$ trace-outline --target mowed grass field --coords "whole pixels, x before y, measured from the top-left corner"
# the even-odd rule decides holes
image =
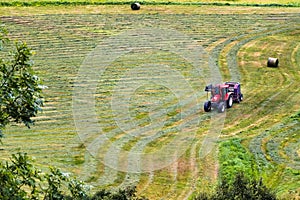
[[[300,8],[283,7],[202,6],[172,5],[143,5],[139,11],[132,11],[129,5],[103,5],[92,6],[0,7],[1,20],[9,31],[9,37],[14,40],[24,40],[36,53],[33,58],[36,72],[48,88],[44,90],[45,102],[44,109],[35,120],[36,124],[29,129],[18,125],[7,126],[0,153],[2,159],[8,159],[13,152],[27,152],[33,159],[36,166],[47,169],[49,165],[57,167],[83,180],[96,190],[102,187],[124,187],[136,184],[139,194],[152,199],[187,199],[199,191],[211,190],[223,173],[234,174],[240,169],[257,175],[282,198],[297,199],[300,195],[300,95],[299,91],[300,71]],[[245,100],[240,104],[236,104],[223,115],[212,113],[204,113],[202,106],[207,97],[204,88],[210,79],[240,81]],[[132,160],[157,151],[170,143],[174,152],[165,151],[172,157],[178,144],[172,142],[174,138],[180,138],[188,144],[175,161],[161,168],[152,163],[146,163],[157,167],[153,170],[131,172],[129,167],[136,169]],[[195,64],[189,60],[191,55],[181,54],[182,41],[186,41],[186,36],[202,50],[198,53],[200,58],[204,55],[209,58],[206,64]],[[181,102],[177,95],[182,92],[178,83],[187,83],[194,94],[197,101],[189,101],[191,93],[185,94],[181,97],[188,100]],[[267,68],[267,57],[275,57],[279,59],[279,68]],[[111,55],[112,59],[103,70],[101,54]],[[90,108],[84,96],[92,95],[94,113],[86,113]],[[212,149],[204,158],[202,154],[205,145],[211,145]],[[122,85],[132,87],[133,91],[118,92]],[[234,139],[240,144],[237,149],[231,143],[226,147],[226,142]],[[187,121],[194,123],[190,126],[179,127]],[[206,143],[209,133],[213,135],[212,142]],[[134,49],[121,54],[127,46]],[[234,157],[234,151],[243,152],[238,157]],[[128,102],[116,97],[129,97]],[[89,62],[94,68],[85,68]],[[159,66],[150,70],[146,68],[150,66]],[[136,153],[144,153],[134,157],[130,157]],[[215,118],[223,123],[217,124]],[[143,78],[149,81],[140,82]],[[167,70],[165,74],[160,68]],[[167,84],[164,80],[171,80]],[[145,130],[141,134],[138,130]],[[124,113],[118,111],[124,109]]]

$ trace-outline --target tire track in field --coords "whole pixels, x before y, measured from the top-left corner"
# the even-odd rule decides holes
[[[193,143],[190,149],[189,150],[189,157],[187,158],[182,158],[178,160],[171,166],[171,170],[173,173],[173,182],[172,187],[168,190],[171,190],[162,198],[167,199],[188,199],[195,190],[198,182],[199,169],[197,161],[197,157],[201,154],[197,151],[198,147],[200,150],[202,145],[205,139],[202,140],[199,140]],[[182,181],[179,176],[188,170],[190,174],[186,178],[187,180],[184,186],[182,186]],[[207,118],[207,114],[201,116],[201,118],[200,123]],[[183,187],[185,188],[180,190],[182,191],[178,191],[178,186]],[[201,155],[199,159],[202,159]]]
[[[180,199],[185,200],[189,198],[196,189],[196,187],[198,180],[199,169],[197,165],[197,147],[202,144],[202,141],[196,141],[191,148],[191,155],[189,159],[190,163],[190,169],[191,173],[190,177],[191,179],[188,184],[191,187],[187,187],[188,189],[183,191],[178,197],[177,199]]]

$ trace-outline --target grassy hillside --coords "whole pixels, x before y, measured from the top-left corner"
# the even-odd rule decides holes
[[[0,7],[1,20],[10,32],[9,37],[13,39],[25,40],[36,53],[34,57],[36,71],[46,85],[44,110],[36,119],[36,125],[30,129],[14,125],[7,127],[0,154],[5,160],[13,153],[20,151],[26,152],[35,159],[36,164],[44,168],[53,165],[82,179],[95,188],[102,187],[122,187],[133,184],[137,185],[139,193],[152,199],[185,199],[200,190],[210,190],[220,176],[233,174],[238,170],[242,170],[252,175],[263,177],[266,184],[274,189],[282,197],[289,199],[299,197],[300,180],[299,89],[300,73],[300,23],[299,8],[191,6],[157,6],[153,5],[145,6],[139,11],[132,11],[129,5],[91,6]],[[236,104],[223,115],[203,113],[202,104],[207,97],[203,90],[209,78],[240,81],[245,98],[241,104]],[[130,155],[137,152],[149,155],[169,144],[172,151],[166,151],[165,159],[179,156],[177,160],[166,167],[151,171],[133,172],[125,168],[131,165]],[[184,54],[187,48],[181,48],[185,41],[193,41],[191,48],[201,47],[200,55],[210,56],[208,63],[195,65],[190,59],[199,60],[190,53]],[[277,57],[280,63],[278,68],[268,68],[266,64],[268,57]],[[197,101],[190,101],[190,96],[180,89],[180,84],[188,83],[186,90],[193,91]],[[104,54],[106,59],[113,59],[102,72],[101,64]],[[202,154],[206,144],[211,145],[212,149],[204,158]],[[92,114],[90,108],[87,100],[95,100]],[[184,151],[180,151],[180,141],[187,141]],[[126,102],[124,97],[130,96],[128,108],[124,107]],[[182,92],[185,101],[181,102],[177,95]],[[127,46],[134,48],[122,55]],[[138,82],[149,76],[152,81]],[[179,150],[180,156],[176,155],[176,146]],[[153,66],[159,66],[151,70],[145,70]],[[124,93],[119,93],[123,85]],[[157,166],[153,163],[145,162],[149,165]],[[83,99],[89,95],[92,99]],[[211,72],[218,72],[215,77]],[[133,92],[125,89],[134,88]],[[183,123],[184,130],[179,129]],[[76,100],[83,101],[80,105]],[[219,141],[213,141],[219,136]],[[86,135],[80,131],[86,131]]]

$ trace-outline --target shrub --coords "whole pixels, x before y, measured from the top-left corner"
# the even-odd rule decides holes
[[[210,195],[203,193],[199,194],[195,199],[196,200],[275,200],[277,199],[274,193],[268,188],[263,184],[262,179],[256,180],[251,180],[244,175],[244,173],[240,172],[238,173],[237,173],[233,182],[229,182],[226,180],[222,180],[220,184],[218,186],[215,192],[211,195]]]

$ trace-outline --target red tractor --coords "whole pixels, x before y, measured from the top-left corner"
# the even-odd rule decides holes
[[[205,88],[206,93],[207,91],[207,95],[210,91],[211,95],[210,100],[206,101],[204,104],[204,111],[207,112],[211,111],[212,108],[218,110],[218,112],[223,113],[225,110],[225,108],[231,108],[234,102],[240,103],[243,99],[243,95],[241,92],[241,87],[239,82],[226,82],[223,84],[218,84],[214,86],[212,84],[208,85]]]

